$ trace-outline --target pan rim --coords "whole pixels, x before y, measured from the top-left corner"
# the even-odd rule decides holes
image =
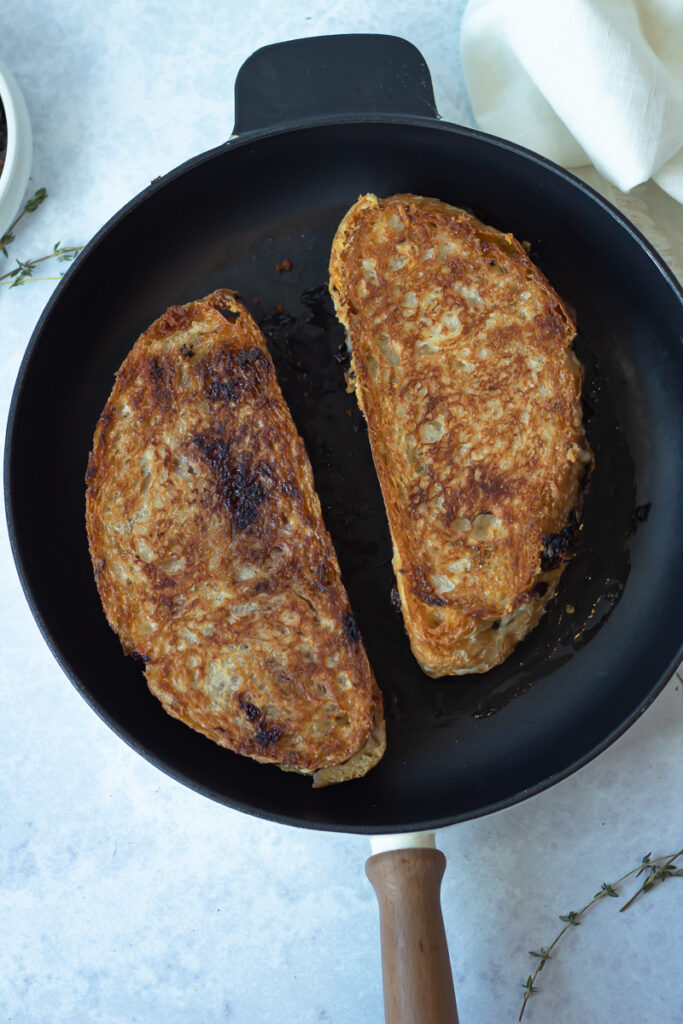
[[[584,194],[618,223],[653,262],[683,306],[683,286],[654,247],[617,207],[577,176],[542,156],[512,142],[437,118],[365,113],[290,122],[234,136],[225,143],[192,157],[152,182],[109,218],[86,245],[53,292],[40,315],[21,361],[13,389],[6,426],[3,466],[4,500],[10,545],[18,577],[32,615],[48,647],[61,669],[87,703],[106,724],[135,751],[170,777],[209,798],[243,813],[296,827],[361,835],[386,834],[439,829],[510,807],[544,791],[582,768],[615,742],[643,714],[669,681],[683,655],[683,638],[646,696],[622,722],[589,751],[558,772],[517,793],[479,808],[424,821],[376,825],[323,822],[267,811],[242,800],[227,798],[170,767],[109,715],[94,699],[60,650],[34,596],[17,534],[12,466],[14,460],[16,416],[34,355],[53,310],[81,266],[118,223],[169,183],[207,162],[228,152],[277,136],[322,128],[369,124],[415,127],[443,131],[478,143],[482,142],[530,161]]]

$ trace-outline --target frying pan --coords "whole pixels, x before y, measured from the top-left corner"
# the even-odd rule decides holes
[[[640,234],[604,199],[565,170],[513,144],[438,119],[427,66],[412,44],[389,36],[336,36],[268,46],[248,59],[236,79],[236,132],[229,142],[188,162],[152,184],[111,219],[74,262],[41,316],[21,366],[10,411],[5,456],[6,504],[12,548],[25,593],[48,645],[81,694],[125,741],[180,782],[239,810],[299,826],[371,834],[421,832],[485,814],[537,793],[582,766],[621,734],[656,697],[680,656],[683,454],[683,294],[673,275]],[[326,521],[336,547],[349,596],[385,699],[389,747],[380,765],[361,781],[313,791],[308,780],[234,756],[164,714],[106,623],[93,582],[84,527],[84,474],[93,430],[119,365],[139,333],[169,305],[189,301],[222,286],[238,289],[268,338],[282,388],[310,456]],[[531,256],[578,314],[577,353],[585,365],[584,414],[597,463],[576,554],[543,621],[503,664],[484,676],[431,680],[418,669],[390,596],[393,584],[389,535],[362,418],[344,384],[344,339],[326,292],[327,264],[335,227],[359,193],[417,192],[469,208],[481,219],[530,243]],[[409,871],[427,863],[436,892],[443,867],[424,849],[380,854],[369,862],[394,857]],[[400,914],[385,881],[374,881],[384,894],[383,921]],[[417,913],[433,923],[440,913],[423,893]],[[455,1019],[447,1002],[419,1019]],[[292,261],[290,273],[275,272],[282,260]]]

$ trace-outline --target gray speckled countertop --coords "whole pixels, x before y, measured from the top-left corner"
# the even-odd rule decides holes
[[[3,524],[0,551],[0,1021],[15,1024],[290,1024],[373,1024],[382,1020],[377,908],[362,867],[370,848],[365,838],[300,831],[243,816],[185,789],[140,758],[96,717],[63,675],[42,639],[22,596]],[[26,97],[36,137],[32,187],[47,186],[50,200],[23,224],[16,254],[30,255],[87,240],[119,207],[161,173],[226,139],[233,123],[233,81],[240,64],[256,47],[283,39],[339,31],[379,31],[402,35],[418,45],[431,68],[439,111],[448,119],[468,123],[470,117],[459,67],[458,32],[463,0],[334,2],[321,13],[306,0],[160,3],[155,0],[5,0],[0,13],[0,56],[12,67]],[[441,832],[437,841],[448,857],[443,903],[462,1024],[495,1024],[516,1019],[531,960],[526,952],[550,941],[563,914],[650,852],[661,854],[683,846],[683,687],[675,677],[641,719],[605,753],[558,786],[511,809]],[[675,879],[622,915],[608,899],[571,933],[543,974],[528,1024],[679,1024],[683,1019],[683,880]],[[46,281],[0,292],[0,401],[3,429],[20,357],[55,282]]]

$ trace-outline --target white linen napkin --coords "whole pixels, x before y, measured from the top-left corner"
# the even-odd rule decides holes
[[[651,178],[679,203],[683,203],[683,0],[470,0],[462,21],[461,44],[463,69],[476,121],[481,130],[513,140],[573,170],[590,164],[623,193]]]

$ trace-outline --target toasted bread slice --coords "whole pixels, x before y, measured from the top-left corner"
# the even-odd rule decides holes
[[[583,429],[580,396],[583,371],[570,346],[576,331],[572,315],[515,238],[485,225],[462,210],[433,199],[401,194],[382,200],[366,194],[347,212],[334,237],[330,267],[330,288],[339,318],[348,330],[356,395],[368,423],[373,456],[384,498],[394,549],[394,564],[405,623],[414,653],[423,670],[431,676],[486,671],[503,661],[520,639],[536,625],[557,585],[572,532],[577,530],[582,481],[593,460]]]
[[[283,398],[263,336],[235,294],[224,289],[186,306],[171,307],[140,336],[122,366],[96,429],[87,472],[87,532],[97,585],[108,621],[121,639],[125,651],[144,662],[147,684],[167,712],[219,744],[253,759],[315,776],[316,786],[361,776],[377,763],[385,747],[382,700],[348,602],[333,546],[324,525],[307,454]]]

